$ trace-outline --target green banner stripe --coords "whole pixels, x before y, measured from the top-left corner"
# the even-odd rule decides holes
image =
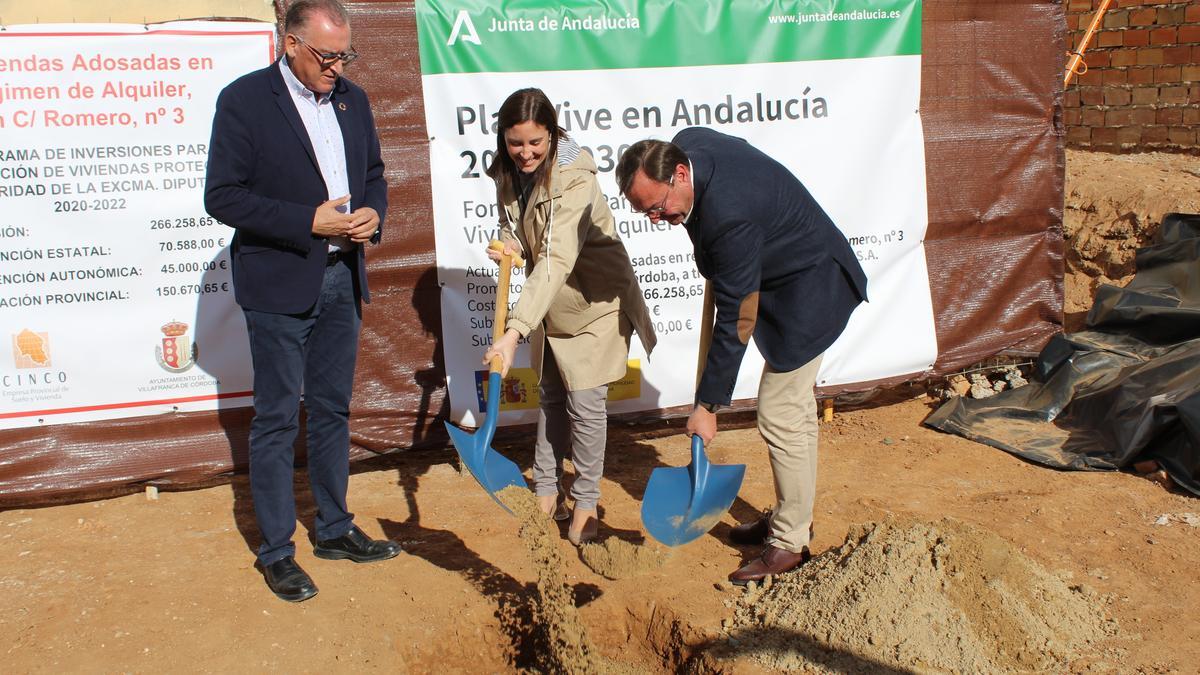
[[[742,2],[686,0],[653,0],[645,2],[606,0],[545,3],[528,0],[418,0],[416,5],[422,73],[426,75],[451,73],[514,72],[696,66],[840,59],[920,54],[921,8],[920,0],[805,0],[762,2]]]

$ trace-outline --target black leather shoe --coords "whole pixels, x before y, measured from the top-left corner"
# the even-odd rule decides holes
[[[773,546],[767,546],[761,555],[732,573],[729,577],[730,582],[740,586],[752,581],[762,581],[765,577],[781,574],[792,570],[809,561],[811,557],[809,549],[805,548],[799,553],[795,553]]]
[[[268,586],[280,599],[291,602],[300,602],[308,599],[318,594],[318,589],[309,575],[295,562],[293,557],[289,556],[263,567],[262,570]]]
[[[381,561],[396,557],[402,549],[399,543],[391,540],[371,540],[359,527],[355,526],[343,536],[329,540],[317,541],[313,554],[320,558],[332,560],[349,559],[357,563]]]

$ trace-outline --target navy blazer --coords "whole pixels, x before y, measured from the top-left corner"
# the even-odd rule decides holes
[[[311,234],[316,207],[330,198],[309,137],[276,62],[266,68],[244,75],[224,88],[218,98],[210,142],[204,200],[207,213],[236,230],[231,243],[232,275],[236,300],[243,308],[276,313],[301,313],[315,305],[322,283],[328,255],[328,240]],[[330,95],[342,133],[352,208],[371,206],[380,216],[380,230],[371,240],[378,243],[387,206],[387,189],[378,139],[368,99],[362,89],[342,76]],[[354,251],[355,293],[365,302],[369,302],[364,255],[360,245]]]
[[[824,352],[843,331],[854,308],[866,298],[866,278],[849,243],[805,187],[787,168],[743,140],[704,128],[689,128],[678,133],[672,141],[685,152],[691,163],[695,200],[685,227],[692,242],[698,271],[713,284],[717,321],[696,399],[719,404],[729,404],[749,337],[748,325],[754,320],[753,338],[767,363],[777,371],[792,371]],[[739,314],[745,340],[739,336]]]

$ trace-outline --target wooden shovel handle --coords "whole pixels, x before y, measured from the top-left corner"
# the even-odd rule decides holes
[[[521,267],[525,263],[519,257],[506,253],[504,244],[498,241],[494,241],[489,244],[489,248],[498,251],[501,255],[499,262],[499,272],[495,302],[495,308],[492,345],[496,344],[505,333],[508,313],[508,299],[512,266]],[[494,356],[489,363],[489,372],[500,373],[503,367],[502,361],[499,356]]]
[[[504,255],[505,247],[505,243],[499,240],[492,240],[489,243],[488,249],[496,251]],[[510,256],[511,260],[511,265],[514,267],[521,268],[525,265],[523,258],[518,254],[514,254]]]

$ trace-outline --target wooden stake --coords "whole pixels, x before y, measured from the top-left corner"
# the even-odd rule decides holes
[[[834,414],[833,399],[824,399],[822,403],[823,405],[823,421],[827,423],[832,423]]]

